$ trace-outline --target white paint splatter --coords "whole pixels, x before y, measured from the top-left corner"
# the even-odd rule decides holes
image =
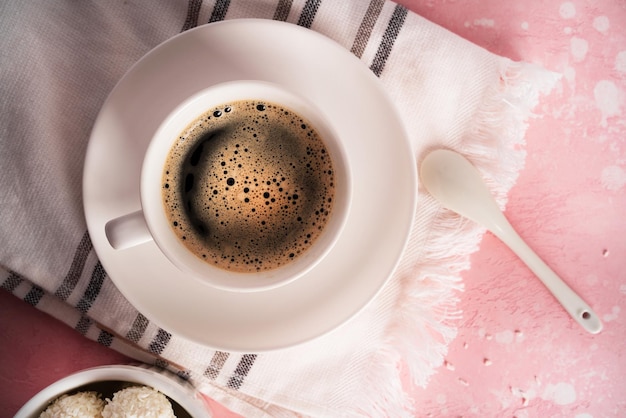
[[[436,402],[442,405],[446,403],[446,398],[445,394],[440,394],[436,396]]]
[[[599,280],[597,275],[592,273],[588,275],[584,279],[586,283],[590,285],[595,285],[597,284]]]
[[[568,35],[572,34],[573,31],[571,27],[565,27],[563,30],[564,33]]]
[[[576,14],[576,10],[575,5],[571,2],[565,2],[563,3],[562,3],[559,10],[560,16],[564,19],[569,19],[573,18]]]
[[[586,55],[588,51],[588,43],[586,40],[573,36],[570,41],[570,49],[573,56],[575,62],[580,62],[584,60]]]
[[[513,396],[520,398],[523,407],[527,407],[530,401],[531,397],[534,397],[534,392],[533,390],[533,394],[526,393],[526,391],[516,387],[510,387],[510,390]]]
[[[529,23],[525,21],[521,23],[521,29],[526,30],[530,29],[529,28]]]
[[[604,168],[601,174],[601,183],[603,187],[607,190],[612,191],[617,191],[621,189],[626,183],[626,174],[622,168],[618,166],[609,166]]]
[[[607,119],[620,114],[620,92],[617,87],[612,81],[606,80],[601,80],[596,85],[594,89],[594,96],[596,103],[596,105],[602,113],[601,126],[606,127],[607,125]]]
[[[626,73],[626,51],[622,51],[617,54],[616,58],[615,67],[616,70],[623,73]]]
[[[599,16],[594,19],[593,23],[593,27],[599,32],[603,34],[606,34],[610,27],[610,25],[608,17],[604,16]]]
[[[547,385],[545,390],[541,397],[545,400],[552,401],[558,405],[565,405],[570,404],[576,401],[576,393],[575,389],[571,384],[565,383],[557,383],[556,385],[550,384]]]
[[[484,18],[480,18],[482,19],[477,19],[473,21],[474,26],[489,27],[494,27],[495,25],[495,21],[492,19]]]
[[[626,284],[622,284],[621,286],[620,284],[620,293],[625,294],[626,296]]]
[[[568,84],[569,84],[570,88],[574,89],[575,87],[576,70],[572,67],[568,66],[566,66],[563,71],[563,75]]]
[[[606,314],[603,316],[603,320],[606,322],[610,322],[617,319],[619,315],[620,311],[620,307],[618,306],[614,306],[612,309],[612,310],[611,314]]]
[[[614,141],[609,144],[609,148],[611,152],[616,153],[617,153],[621,152],[620,145],[621,144],[617,141]],[[624,121],[620,121],[620,125],[624,125]],[[613,130],[614,133],[617,130]]]
[[[577,418],[593,418],[593,415],[592,415],[588,413],[580,413],[582,414],[578,414],[574,417]]]
[[[495,337],[497,342],[503,344],[511,344],[514,340],[514,334],[511,330],[506,330],[496,334]]]
[[[446,359],[444,362],[444,366],[447,367],[445,368],[451,371],[454,371],[455,369],[454,365],[449,362]]]

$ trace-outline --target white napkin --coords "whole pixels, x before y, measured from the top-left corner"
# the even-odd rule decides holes
[[[394,100],[410,133],[418,163],[428,150],[440,147],[454,148],[469,157],[483,173],[502,206],[524,162],[523,138],[527,119],[541,92],[551,89],[555,76],[532,66],[493,55],[389,1],[222,0],[90,2],[32,0],[5,2],[0,8],[0,197],[2,208],[0,223],[0,286],[94,340],[146,362],[162,365],[193,381],[205,393],[244,416],[411,416],[416,406],[411,403],[410,388],[403,387],[400,369],[407,369],[411,385],[423,385],[442,362],[449,342],[454,338],[461,270],[469,268],[469,254],[476,250],[484,230],[442,209],[422,188],[410,242],[396,273],[368,309],[333,333],[297,347],[259,355],[218,352],[190,342],[154,325],[126,301],[109,279],[94,253],[84,220],[81,197],[81,180],[85,150],[94,120],[109,91],[135,61],[152,48],[182,30],[217,20],[250,17],[285,20],[323,33],[353,52],[376,74]]]

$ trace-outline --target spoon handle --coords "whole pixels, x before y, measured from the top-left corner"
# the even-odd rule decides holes
[[[585,301],[562,280],[525,242],[519,235],[504,216],[498,218],[497,228],[490,227],[491,232],[506,244],[528,267],[542,282],[570,315],[577,322],[586,330],[592,334],[596,334],[602,330],[602,323],[597,315]]]

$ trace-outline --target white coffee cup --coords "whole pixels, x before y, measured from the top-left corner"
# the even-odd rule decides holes
[[[106,237],[113,248],[121,251],[153,240],[164,255],[180,270],[208,284],[222,289],[236,291],[258,291],[286,284],[298,278],[309,271],[332,249],[342,230],[349,212],[352,186],[348,158],[340,140],[320,109],[308,100],[275,84],[261,81],[244,80],[218,84],[199,92],[182,103],[164,120],[152,138],[143,160],[140,183],[141,210],[124,215],[109,221],[105,226]],[[335,184],[335,192],[332,211],[322,232],[309,249],[291,261],[274,269],[242,273],[215,266],[197,256],[182,243],[174,231],[166,213],[162,195],[164,165],[173,143],[185,129],[203,113],[218,106],[240,100],[260,100],[285,106],[308,120],[320,135],[330,155],[333,165]]]

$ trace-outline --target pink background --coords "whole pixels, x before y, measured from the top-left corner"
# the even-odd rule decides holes
[[[401,0],[406,7],[497,54],[539,64],[564,75],[557,89],[539,105],[540,118],[531,119],[526,138],[528,155],[526,165],[510,195],[506,215],[529,244],[598,312],[606,327],[599,335],[589,335],[573,322],[534,276],[493,235],[486,235],[478,252],[472,256],[472,269],[462,274],[465,287],[460,306],[464,312],[457,338],[452,342],[445,364],[439,368],[427,388],[413,388],[418,416],[505,416],[510,417],[563,416],[580,418],[626,416],[626,331],[625,318],[626,281],[626,118],[623,113],[626,101],[626,3],[622,0],[581,0],[565,1],[535,0],[508,2],[497,0]],[[129,362],[121,355],[90,340],[1,290],[0,299],[0,415],[9,416],[38,391],[67,374],[90,366]],[[234,416],[225,409],[212,403],[216,417]]]

